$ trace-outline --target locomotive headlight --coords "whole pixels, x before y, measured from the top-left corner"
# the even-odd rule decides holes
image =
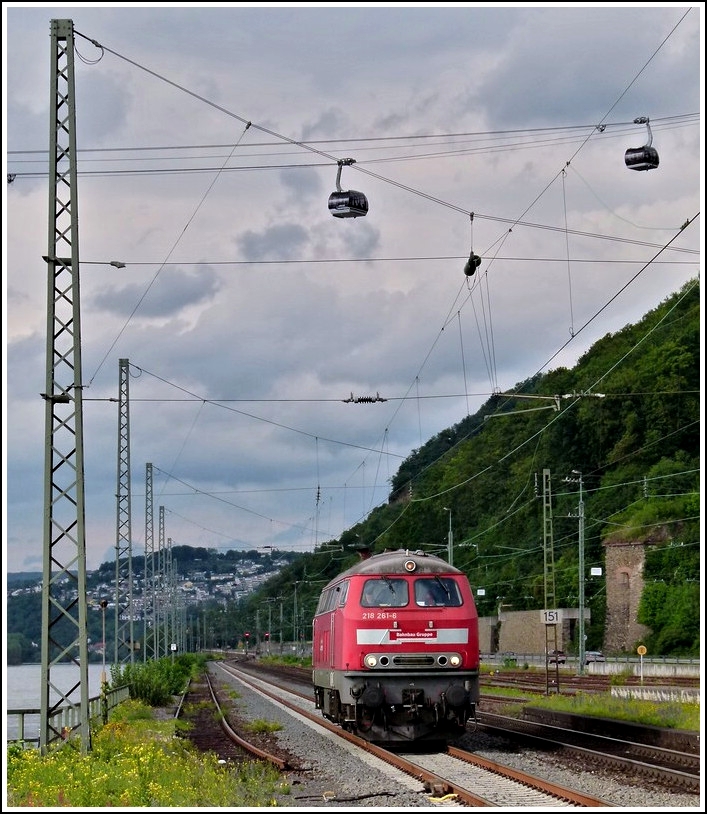
[[[370,654],[365,657],[365,665],[370,668],[374,668],[377,663],[377,659],[374,655]]]
[[[460,656],[455,654],[455,655],[450,656],[449,663],[450,661],[451,666],[456,667],[460,666],[461,662],[461,658]]]

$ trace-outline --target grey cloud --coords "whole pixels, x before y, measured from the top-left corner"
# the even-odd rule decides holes
[[[287,169],[280,172],[280,179],[282,183],[291,193],[295,204],[304,198],[311,199],[322,194],[323,186],[320,175],[317,171],[310,169]]]
[[[238,143],[232,166],[271,163],[267,171],[181,174],[148,171],[178,160],[144,149],[113,165],[131,174],[80,176],[82,303],[88,550],[90,568],[111,554],[105,542],[115,530],[116,396],[119,358],[131,361],[131,427],[135,493],[141,492],[145,460],[159,468],[155,492],[170,512],[168,534],[180,543],[209,545],[235,538],[256,546],[286,541],[301,549],[312,543],[301,527],[314,512],[317,482],[331,521],[320,518],[319,531],[334,536],[388,493],[367,491],[375,467],[380,483],[397,470],[396,458],[371,467],[375,457],[357,448],[386,445],[403,456],[478,407],[492,387],[508,388],[548,364],[571,364],[592,340],[640,317],[699,268],[699,223],[683,232],[657,270],[635,273],[671,235],[663,229],[699,212],[700,129],[654,129],[662,163],[654,173],[629,173],[622,152],[633,140],[594,139],[562,183],[548,184],[568,158],[565,146],[529,144],[512,154],[436,138],[436,146],[397,147],[383,137],[575,125],[601,116],[647,63],[614,116],[696,114],[700,109],[700,22],[693,8],[658,53],[654,53],[687,9],[650,6],[633,7],[536,7],[246,8],[223,5],[211,8],[71,7],[77,30],[136,60],[134,66],[107,52],[95,65],[76,60],[79,147],[168,147],[190,148]],[[8,564],[14,570],[30,549],[41,558],[46,322],[47,181],[46,176],[7,187]],[[46,169],[49,82],[48,8],[27,5],[8,10],[7,116],[9,169],[25,149]],[[335,186],[338,156],[358,161],[342,171],[342,188],[364,191],[371,209],[365,218],[333,219],[326,204]],[[470,238],[485,260],[469,292],[463,270],[470,246],[469,215],[478,213]],[[330,139],[324,157],[257,131],[259,125],[287,138]],[[206,495],[211,488],[226,492],[246,485],[232,500],[259,512],[257,517]],[[386,404],[342,404],[350,392],[391,398]],[[256,124],[241,140],[242,125],[205,103],[205,99]],[[200,489],[164,491],[165,470]],[[79,155],[83,169],[106,168],[105,154]],[[507,227],[533,201],[523,220],[553,228]],[[114,257],[128,262],[123,271],[97,265]],[[592,236],[566,239],[562,224]],[[170,246],[175,260],[153,277]],[[569,332],[587,323],[557,359]],[[84,39],[78,49],[89,59],[97,51]],[[179,87],[144,73],[143,65]],[[678,243],[695,256],[672,254]]]
[[[313,123],[305,125],[302,129],[302,135],[301,140],[305,142],[317,138],[330,137],[334,134],[342,132],[348,129],[348,119],[343,110],[338,108],[329,108],[323,112]]]
[[[600,120],[614,105],[623,91],[628,91],[618,110],[634,111],[634,115],[651,115],[659,98],[662,114],[692,111],[700,100],[688,97],[682,88],[695,88],[680,71],[686,68],[684,60],[656,60],[659,70],[652,76],[653,68],[637,55],[653,53],[678,20],[675,11],[654,15],[637,25],[630,24],[637,21],[635,8],[526,9],[522,14],[524,24],[516,25],[503,52],[495,54],[489,70],[481,69],[473,76],[478,83],[467,99],[466,109],[470,112],[485,110],[494,127],[524,127],[561,121],[586,123]],[[625,39],[626,24],[632,27],[634,35],[630,43]],[[587,47],[577,48],[577,34],[580,30]],[[642,81],[630,87],[640,71]]]
[[[81,148],[94,148],[107,144],[114,145],[130,119],[129,112],[130,107],[129,94],[124,85],[120,83],[112,75],[100,72],[95,72],[81,75],[76,88],[77,126],[77,141]],[[91,169],[96,169],[98,165],[94,165]]]
[[[275,259],[280,260],[301,256],[303,247],[307,242],[308,238],[307,231],[301,226],[291,223],[286,223],[267,228],[261,232],[256,232],[252,230],[245,231],[237,242],[246,259],[256,261],[271,260]]]
[[[123,316],[130,315],[137,306],[136,317],[165,317],[175,315],[186,307],[206,302],[217,294],[221,285],[215,272],[206,265],[190,272],[176,268],[166,268],[161,271],[147,292],[144,284],[132,284],[119,288],[113,286],[94,296],[90,303],[91,307]]]
[[[346,225],[342,224],[347,230],[342,237],[348,253],[355,257],[367,257],[372,256],[380,244],[381,238],[380,230],[361,218],[357,218],[349,225],[353,228],[348,229]],[[369,208],[372,202],[369,199]]]

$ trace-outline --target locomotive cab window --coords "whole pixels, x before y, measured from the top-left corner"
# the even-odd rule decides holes
[[[348,590],[349,582],[346,581],[324,591],[320,597],[316,612],[318,614],[333,610],[337,606],[342,607],[345,603],[346,597]]]
[[[459,607],[462,603],[461,597],[455,580],[447,577],[434,577],[432,578],[419,579],[415,581],[415,600],[417,605],[426,606]]]
[[[405,580],[394,578],[383,578],[381,579],[369,579],[365,582],[361,598],[361,606],[366,607],[402,607],[408,604],[408,585]]]

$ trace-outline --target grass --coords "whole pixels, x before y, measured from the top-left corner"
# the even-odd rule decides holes
[[[489,695],[507,697],[511,700],[520,698],[527,699],[528,703],[524,705],[508,704],[502,712],[509,715],[520,715],[525,706],[556,711],[618,720],[645,725],[692,731],[701,731],[700,703],[666,702],[619,698],[607,693],[585,693],[581,692],[571,695],[553,694],[548,696],[531,694],[522,689],[489,685],[486,689]],[[625,684],[628,674],[622,673],[612,677],[610,682],[612,686]],[[484,692],[482,687],[482,701]]]
[[[248,724],[246,728],[250,731],[261,734],[269,734],[283,729],[283,727],[280,723],[267,721],[263,719],[257,719]]]
[[[646,701],[638,699],[620,699],[605,693],[578,693],[574,695],[529,696],[527,692],[521,689],[497,687],[489,687],[488,692],[496,696],[506,696],[510,699],[527,698],[529,706],[590,716],[610,718],[634,723],[692,731],[700,731],[700,705],[691,703]],[[260,658],[263,663],[278,664],[291,664],[307,667],[311,666],[311,658],[269,656]],[[611,682],[614,686],[624,684],[632,671],[628,670],[613,677]],[[516,659],[507,659],[508,663],[499,666],[514,668],[518,672],[531,669],[527,664],[520,666],[513,663]],[[509,704],[505,714],[517,714],[523,709],[523,705]],[[499,665],[482,664],[482,672],[491,666],[490,675],[498,671]]]
[[[227,808],[275,806],[275,796],[289,791],[275,768],[263,761],[247,762],[237,767],[220,764],[215,754],[204,755],[176,735],[174,721],[156,721],[150,708],[139,700],[129,700],[114,710],[108,723],[93,735],[91,751],[85,756],[70,744],[42,756],[38,750],[10,746],[7,755],[7,801],[9,806],[58,807],[223,807]]]
[[[288,654],[282,655],[265,655],[259,657],[259,662],[266,665],[280,665],[293,666],[305,668],[312,668],[312,660],[311,656],[303,657]]]
[[[588,694],[580,692],[573,696],[556,695],[534,698],[528,706],[543,709],[612,719],[645,725],[692,731],[700,731],[700,705],[696,703],[662,702],[637,699],[622,699],[604,693]]]
[[[6,779],[8,807],[100,807],[104,808],[171,807],[252,808],[277,805],[275,796],[288,794],[290,790],[274,767],[263,761],[246,762],[238,767],[220,764],[215,755],[204,755],[178,735],[180,722],[176,720],[156,721],[152,708],[144,701],[134,698],[113,709],[107,724],[92,734],[92,750],[86,755],[81,754],[77,744],[71,741],[43,756],[37,749],[23,749],[16,745],[8,747]],[[695,703],[661,702],[617,698],[607,693],[535,696],[531,700],[523,690],[510,688],[493,688],[493,693],[514,698],[529,698],[526,706],[691,731],[700,731],[700,705]],[[280,724],[259,720],[250,725],[254,732],[272,732],[281,728]],[[308,666],[303,659],[291,659],[287,663]]]
[[[527,698],[534,697],[533,695],[529,695],[528,691],[522,689],[507,687],[498,687],[490,686],[481,690],[482,698],[485,692],[489,695],[492,695],[496,697],[521,698]]]

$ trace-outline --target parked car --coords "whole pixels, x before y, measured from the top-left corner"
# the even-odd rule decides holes
[[[605,662],[605,658],[604,654],[600,651],[587,651],[585,654],[585,664],[592,662]]]
[[[566,664],[566,655],[564,651],[558,650],[552,650],[549,654],[548,662],[551,664]]]

